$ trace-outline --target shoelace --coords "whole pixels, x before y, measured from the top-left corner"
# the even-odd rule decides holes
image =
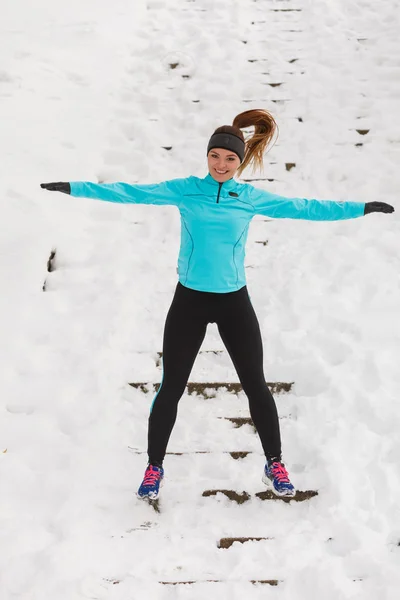
[[[156,482],[161,473],[159,472],[161,471],[157,471],[151,467],[150,467],[146,469],[146,470],[143,482],[143,485],[148,486],[153,486]]]
[[[274,462],[271,467],[271,471],[274,477],[281,483],[290,483],[288,473],[286,469],[282,463]]]

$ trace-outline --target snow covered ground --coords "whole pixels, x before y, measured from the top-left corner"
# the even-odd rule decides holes
[[[250,598],[391,600],[398,597],[400,581],[400,367],[400,243],[399,239],[400,73],[398,1],[215,0],[88,0],[52,1],[2,0],[0,7],[1,222],[0,253],[1,402],[0,441],[0,593],[5,600],[136,599]],[[395,205],[396,213],[334,223],[255,219],[250,230],[246,261],[248,286],[263,332],[266,380],[295,382],[290,392],[276,395],[282,428],[284,459],[297,489],[318,491],[318,495],[301,503],[261,500],[263,458],[260,444],[250,425],[237,428],[226,417],[248,417],[247,397],[219,390],[214,398],[184,394],[168,450],[182,455],[167,455],[161,514],[135,498],[144,471],[148,412],[155,393],[127,385],[134,382],[159,383],[163,326],[176,284],[176,262],[179,245],[179,214],[173,207],[119,206],[42,191],[40,181],[120,181],[147,183],[191,175],[206,176],[206,145],[213,130],[248,108],[267,108],[279,122],[279,140],[265,158],[265,174],[242,174],[256,185],[283,195],[335,200],[384,201]],[[210,326],[190,382],[238,381],[214,324]],[[239,505],[222,494],[203,497],[204,490],[247,491],[251,499]],[[263,537],[269,539],[234,544],[228,549],[217,548],[223,537]],[[255,583],[251,580],[277,580],[278,586]],[[229,453],[239,451],[249,453],[235,461]],[[198,582],[188,585],[161,584],[185,581]],[[46,266],[53,250],[52,271]]]

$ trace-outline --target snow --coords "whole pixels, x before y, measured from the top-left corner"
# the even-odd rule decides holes
[[[395,0],[377,4],[368,0],[323,2],[256,0],[95,1],[3,0],[0,7],[1,209],[0,295],[1,408],[0,431],[0,590],[4,600],[134,599],[145,596],[158,599],[249,598],[390,600],[397,598],[400,581],[400,462],[399,357],[400,345],[399,160],[400,156],[398,7]],[[114,205],[42,191],[38,184],[48,181],[119,181],[150,183],[178,177],[207,175],[205,148],[214,127],[230,123],[236,114],[252,107],[270,109],[279,124],[279,140],[265,157],[265,174],[243,173],[243,179],[270,178],[253,184],[283,195],[335,200],[384,201],[396,206],[396,213],[333,223],[255,219],[250,229],[246,260],[248,287],[262,328],[266,381],[295,382],[290,393],[275,395],[281,419],[284,459],[299,490],[318,490],[318,495],[303,503],[259,500],[263,462],[260,442],[249,425],[237,428],[223,417],[249,416],[246,397],[219,390],[213,398],[184,394],[168,451],[183,454],[166,456],[161,514],[135,497],[146,463],[147,419],[161,371],[159,364],[164,320],[175,290],[180,214],[172,207]],[[189,379],[194,382],[238,381],[213,323]],[[246,490],[252,498],[240,506],[223,495],[202,497],[207,489]],[[219,550],[219,539],[227,537],[269,537]],[[128,385],[133,382],[149,383],[148,394]],[[249,582],[268,579],[279,579],[277,587]],[[232,451],[249,451],[245,458],[232,460]],[[46,268],[52,249],[56,252],[51,273]],[[161,582],[198,581],[192,585],[165,585]]]

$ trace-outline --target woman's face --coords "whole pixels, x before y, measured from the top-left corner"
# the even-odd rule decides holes
[[[209,172],[216,181],[220,183],[227,181],[233,177],[240,165],[240,160],[237,154],[236,154],[231,151],[219,148],[212,148],[207,155]]]

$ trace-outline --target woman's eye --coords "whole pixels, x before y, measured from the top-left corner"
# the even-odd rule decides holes
[[[233,157],[229,157],[227,160],[231,162],[235,160]],[[216,159],[219,157],[216,155],[212,155],[210,156],[214,159]]]

